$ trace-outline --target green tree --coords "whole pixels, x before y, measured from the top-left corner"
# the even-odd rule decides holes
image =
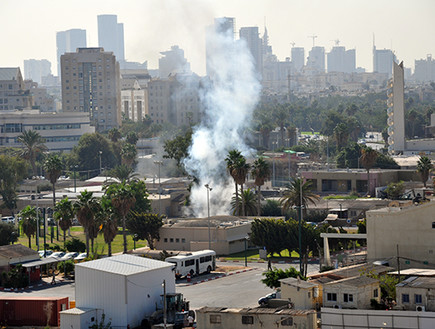
[[[339,123],[334,129],[333,132],[337,145],[337,149],[340,150],[347,145],[350,133],[347,124],[343,123]]]
[[[149,199],[148,198],[149,196],[147,188],[144,180],[134,180],[129,182],[129,185],[132,193],[135,199],[135,202],[131,209],[131,212],[143,213],[147,213],[151,211],[151,203]]]
[[[85,252],[86,248],[86,244],[79,239],[74,237],[73,238],[67,241],[66,240],[65,246],[66,250],[67,250],[70,252],[77,252],[81,253]]]
[[[4,155],[0,155],[0,194],[2,197],[2,201],[1,208],[8,208],[13,212],[16,207],[17,197],[17,191],[18,182],[23,179],[26,175],[27,171],[27,165],[24,161],[17,157]]]
[[[367,173],[367,193],[369,196],[370,192],[370,170],[374,165],[378,156],[378,152],[375,150],[369,147],[365,148],[363,148],[361,152],[361,162],[362,166],[366,169]]]
[[[273,289],[278,288],[282,285],[281,284],[279,280],[287,278],[299,278],[302,280],[306,280],[306,278],[298,271],[293,267],[289,267],[289,268],[284,270],[282,269],[274,268],[263,273],[264,274],[265,278],[261,280],[266,286]]]
[[[110,199],[115,213],[119,216],[119,218],[122,222],[124,253],[127,253],[127,247],[126,224],[126,217],[131,208],[134,206],[136,200],[130,186],[124,182],[117,184],[112,184],[107,187],[105,193],[106,197]]]
[[[227,158],[225,159],[226,163],[226,166],[229,173],[234,180],[235,184],[235,193],[237,202],[239,201],[238,182],[237,184],[236,174],[235,167],[236,169],[236,164],[239,158],[242,156],[240,151],[239,151],[235,149],[229,151]],[[240,209],[239,208],[238,204],[236,209]],[[238,214],[236,215],[241,215],[239,214]]]
[[[78,220],[83,227],[85,232],[86,242],[86,249],[87,257],[89,257],[89,250],[90,252],[89,244],[90,236],[93,235],[93,229],[95,226],[95,213],[98,206],[97,201],[92,192],[85,190],[78,196],[78,200],[74,203],[73,207]]]
[[[254,161],[251,171],[251,173],[254,179],[254,183],[257,187],[257,215],[260,216],[261,214],[261,186],[264,185],[265,181],[269,179],[270,177],[270,169],[269,165],[262,156]]]
[[[136,146],[132,144],[128,143],[124,143],[121,149],[121,152],[122,164],[127,166],[128,167],[132,167],[136,160],[137,152]]]
[[[280,219],[274,219],[265,218],[261,219],[254,219],[251,226],[251,232],[250,239],[253,244],[259,246],[265,247],[268,254],[272,255],[275,253],[281,254],[281,252],[284,248],[283,243],[287,237],[286,225],[284,220]]]
[[[48,177],[49,180],[52,185],[53,195],[53,207],[55,207],[56,203],[55,189],[55,185],[62,172],[63,166],[61,159],[58,155],[49,155],[46,159],[44,163],[44,168]]]
[[[100,231],[103,235],[105,243],[108,245],[108,256],[110,257],[112,254],[112,243],[118,233],[118,217],[114,211],[114,207],[113,207],[111,199],[104,195],[101,200],[100,206],[96,212],[96,220],[100,227]]]
[[[282,213],[279,201],[275,200],[268,200],[265,202],[267,203],[262,206],[262,210],[261,212],[263,216],[270,216],[268,217],[275,216],[281,216]]]
[[[163,224],[162,217],[157,214],[132,212],[126,223],[128,229],[132,234],[137,235],[138,240],[146,240],[148,245],[150,249],[155,249],[155,241],[160,239],[159,231]]]
[[[233,196],[231,203],[231,207],[233,210],[233,215],[234,215],[241,212],[241,210],[236,208],[238,205],[239,207],[243,204],[245,208],[245,215],[248,216],[254,216],[258,211],[256,205],[255,194],[250,190],[252,189],[248,189],[243,191],[244,192],[240,194],[239,198],[241,197],[244,201],[240,202],[242,200],[236,200],[236,196]]]
[[[29,205],[23,209],[19,212],[18,216],[21,218],[20,223],[21,226],[24,233],[28,238],[28,245],[30,249],[31,247],[31,237],[36,233],[37,225],[36,216],[37,218],[36,209],[36,208]]]
[[[18,238],[18,233],[16,229],[13,224],[0,223],[0,246],[7,245],[11,243],[17,242]]]
[[[133,181],[136,177],[137,176],[134,172],[133,168],[130,167],[126,165],[122,164],[123,165],[118,165],[111,170],[110,169],[109,175],[112,177],[116,178],[122,182],[128,182]]]
[[[387,195],[389,199],[395,200],[400,199],[400,197],[404,194],[405,190],[404,182],[402,181],[398,181],[400,182],[393,182],[387,185],[385,192]]]
[[[37,176],[37,172],[36,163],[37,156],[41,154],[47,150],[47,148],[44,143],[45,141],[37,131],[31,130],[24,130],[21,135],[18,136],[17,141],[23,144],[24,148],[21,154],[24,159],[28,160],[31,165],[32,169],[33,175]]]
[[[120,138],[121,140],[121,133],[119,129],[117,128],[113,128],[109,130],[108,134],[109,138],[113,143],[117,143]]]
[[[426,187],[430,172],[434,169],[434,167],[431,160],[426,156],[420,156],[420,157],[417,163],[417,171],[419,174],[421,178],[422,184],[423,182],[425,189]]]
[[[192,136],[193,132],[192,129],[188,129],[184,134],[181,134],[172,139],[164,141],[164,151],[167,153],[162,157],[166,158],[173,159],[177,162],[177,167],[184,170],[182,164],[182,160],[188,156],[188,150],[191,144],[192,140]]]
[[[126,136],[126,142],[133,145],[136,145],[139,138],[138,139],[138,134],[136,132],[132,131],[130,132],[128,132]]]
[[[246,181],[246,177],[248,174],[250,170],[250,165],[246,162],[246,158],[245,157],[241,155],[235,162],[233,166],[232,175],[232,176],[240,187],[241,187],[241,195],[244,196],[244,192],[243,187]],[[241,199],[242,203],[241,212],[241,216],[245,216],[246,211],[245,206],[245,199],[243,196]]]
[[[309,203],[315,204],[318,199],[319,201],[319,196],[313,193],[311,188],[312,184],[311,181],[303,181],[303,178],[295,178],[291,183],[284,193],[282,198],[280,199],[280,203],[284,213],[293,207],[298,207],[300,210],[301,204],[305,213]]]
[[[65,197],[56,204],[54,208],[54,218],[58,223],[63,232],[64,241],[64,245],[65,247],[66,237],[66,232],[72,225],[72,220],[74,217],[74,210],[72,202],[66,197]]]

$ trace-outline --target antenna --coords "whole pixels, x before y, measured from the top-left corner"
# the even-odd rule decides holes
[[[290,42],[290,44],[292,45],[292,49],[294,47],[295,43],[296,42]]]
[[[332,40],[330,41],[334,41],[335,45],[335,46],[339,46],[340,42],[340,40],[338,39],[334,39],[336,40]]]
[[[315,39],[318,37],[315,35],[311,35],[313,36],[308,36],[308,37],[313,39],[313,48],[315,45]]]

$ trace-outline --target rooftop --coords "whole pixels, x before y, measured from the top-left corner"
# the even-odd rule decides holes
[[[174,266],[174,265],[170,263],[147,258],[125,254],[121,254],[123,255],[118,255],[101,259],[76,264],[76,267],[79,267],[97,270],[99,271],[128,276],[157,269],[166,268],[170,268]]]
[[[354,277],[359,276],[365,273],[371,273],[376,275],[386,273],[393,270],[395,268],[382,265],[365,264],[359,264],[351,266],[345,267],[324,272],[310,276],[310,279],[317,279],[323,277],[329,277],[334,276],[340,279]]]
[[[349,278],[345,278],[340,280],[330,282],[325,284],[325,286],[340,285],[345,285],[355,287],[361,287],[375,283],[379,282],[379,280],[363,275],[359,276],[357,276]]]
[[[412,276],[403,281],[396,285],[396,287],[403,287],[418,288],[431,289],[435,289],[435,278],[431,277],[420,277]]]
[[[8,245],[0,246],[0,258],[15,258],[27,256],[35,256],[37,260],[38,258],[39,260],[39,254],[34,250],[24,246],[20,244],[14,244],[12,245]]]
[[[239,217],[235,216],[211,216],[210,219],[211,226],[216,227],[216,226],[223,227],[229,227],[246,224],[250,222],[250,220],[243,219]],[[177,227],[208,227],[208,217],[204,218],[193,218],[175,219],[171,219],[172,224],[167,224],[164,226]]]
[[[409,269],[401,270],[400,273],[401,276],[414,276],[418,277],[420,276],[435,277],[435,269],[425,269],[411,268]],[[394,272],[390,272],[387,274],[393,275],[397,275],[399,274],[398,271],[392,271]]]
[[[299,279],[300,278],[287,278],[279,280],[279,281],[284,284],[300,288],[307,289],[315,287],[317,287],[317,284]]]
[[[0,68],[0,81],[16,80],[16,79],[18,75],[19,68],[17,67],[15,68]]]
[[[208,313],[230,313],[237,314],[235,313],[242,314],[282,314],[296,316],[303,316],[317,312],[314,310],[300,310],[285,308],[286,309],[278,308],[237,308],[215,307],[203,307],[199,309],[198,308],[197,312]]]

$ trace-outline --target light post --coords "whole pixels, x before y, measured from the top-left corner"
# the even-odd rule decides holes
[[[299,235],[298,241],[299,243],[299,257],[300,269],[300,273],[302,273],[302,251],[301,232],[301,226],[303,218],[303,214],[302,210],[303,204],[303,198],[302,194],[303,188],[303,179],[302,175],[299,176],[300,182],[300,192],[299,190],[300,196],[300,201],[299,212],[300,210],[298,227]]]
[[[244,239],[244,253],[245,263],[245,267],[247,267],[247,242],[249,238],[249,236],[246,236]]]
[[[167,311],[166,294],[166,283],[164,279],[162,284],[163,290],[163,304],[164,302],[163,309],[163,314],[164,328],[166,329],[167,327]]]
[[[208,219],[208,234],[209,250],[211,250],[211,241],[210,224],[210,209],[209,194],[212,190],[212,188],[208,184],[203,185],[206,187],[207,191],[207,201]]]
[[[161,179],[160,172],[160,168],[163,163],[162,161],[154,161],[154,164],[158,165],[158,171],[159,187],[159,215],[161,215],[161,182],[160,177]]]
[[[136,248],[136,242],[138,238],[138,235],[136,234],[133,235],[134,247],[134,251]]]
[[[100,168],[99,173],[101,176],[102,170],[102,152],[100,149],[99,154],[99,170]]]
[[[76,173],[78,166],[76,165],[73,166],[74,182],[74,193],[76,193]]]

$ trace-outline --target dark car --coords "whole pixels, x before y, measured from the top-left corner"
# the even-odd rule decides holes
[[[269,293],[269,294],[263,297],[262,297],[258,300],[258,304],[261,305],[266,305],[270,299],[274,299],[279,298],[281,297],[280,292],[272,292],[274,293]]]

